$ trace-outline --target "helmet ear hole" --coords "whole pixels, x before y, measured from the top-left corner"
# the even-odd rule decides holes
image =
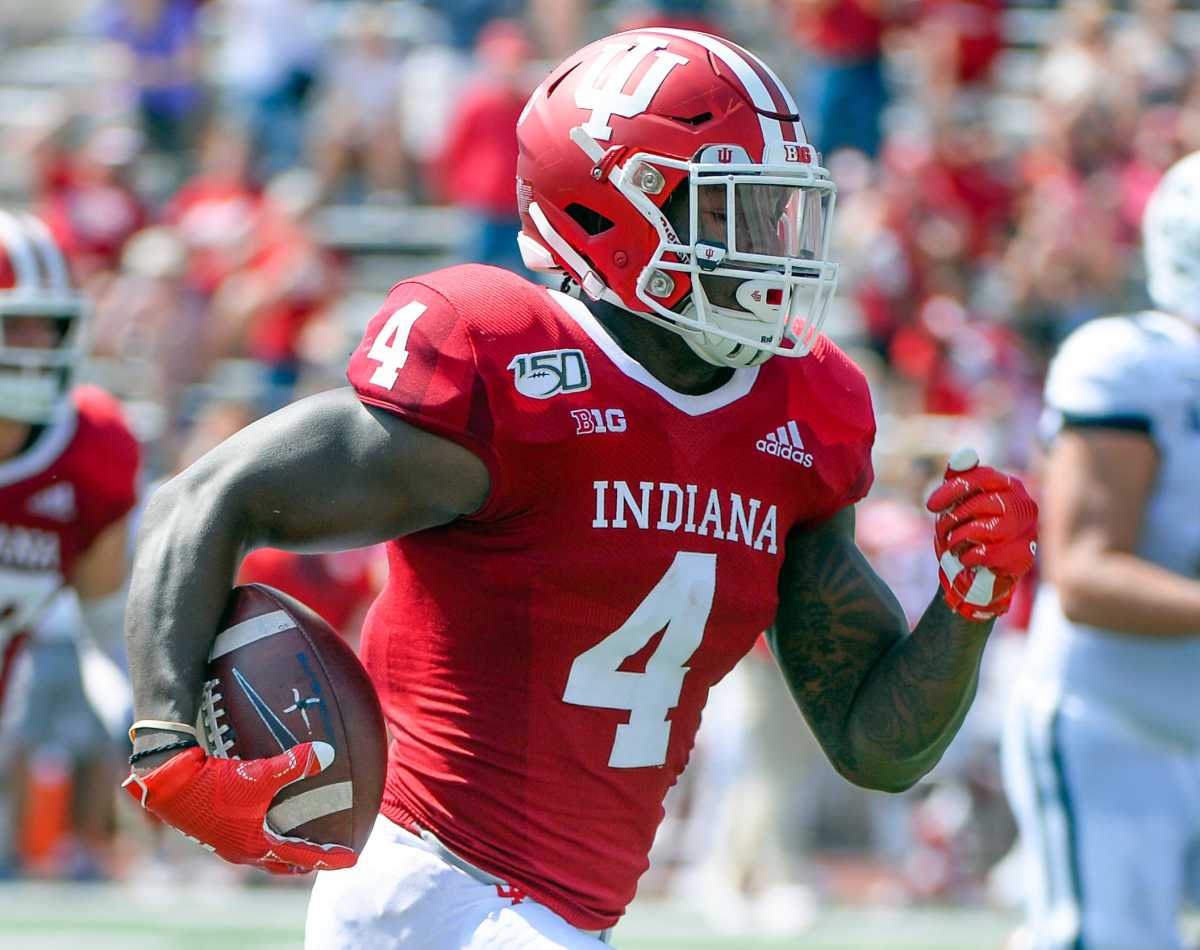
[[[605,232],[614,226],[614,222],[610,219],[599,213],[578,203],[573,203],[566,206],[565,211],[589,236],[596,236]]]

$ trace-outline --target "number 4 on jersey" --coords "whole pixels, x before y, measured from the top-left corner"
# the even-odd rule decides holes
[[[366,357],[380,363],[370,378],[370,384],[390,389],[396,384],[399,369],[403,368],[409,355],[406,349],[408,337],[416,321],[427,309],[427,305],[413,300],[391,314],[372,344]]]
[[[630,711],[629,721],[617,726],[608,766],[625,769],[665,764],[671,725],[666,716],[678,703],[689,660],[701,642],[714,597],[716,554],[678,552],[666,573],[620,628],[574,659],[562,699],[570,704]],[[617,669],[630,656],[638,652],[665,626],[661,642],[646,663],[645,672],[628,672]]]

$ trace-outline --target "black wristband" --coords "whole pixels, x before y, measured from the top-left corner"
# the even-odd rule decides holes
[[[195,738],[188,737],[173,742],[136,752],[130,755],[128,759],[130,766],[145,758],[164,752],[182,750],[200,745]]]

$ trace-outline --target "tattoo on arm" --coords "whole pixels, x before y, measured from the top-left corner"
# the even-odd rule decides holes
[[[980,657],[990,625],[971,623],[947,608],[938,592],[911,635],[899,603],[853,542],[853,514],[847,511],[809,533],[789,539],[787,557],[780,581],[780,609],[769,639],[785,678],[812,729],[836,768],[853,781],[878,788],[908,787],[935,764],[958,729],[974,694]]]

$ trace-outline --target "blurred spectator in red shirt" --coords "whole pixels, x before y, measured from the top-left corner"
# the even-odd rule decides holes
[[[211,297],[220,285],[244,263],[252,249],[253,234],[261,218],[261,195],[250,174],[250,144],[245,133],[230,127],[214,125],[206,133],[199,172],[183,185],[164,211],[163,221],[178,231],[188,251],[187,281],[192,288],[205,297]]]
[[[124,243],[148,220],[148,209],[126,178],[137,151],[140,137],[134,130],[118,127],[106,127],[94,131],[80,150],[73,154],[63,149],[60,142],[47,142],[39,149],[37,213],[45,220],[68,259],[77,280],[85,283],[112,273],[117,268]]]
[[[515,193],[517,150],[516,124],[531,89],[526,70],[532,51],[527,36],[517,23],[498,19],[489,24],[480,35],[477,54],[483,72],[464,92],[458,103],[437,168],[445,198],[469,212],[473,219],[471,244],[466,253],[469,260],[520,270],[522,266],[515,238],[520,228]]]
[[[1015,183],[1007,167],[1000,159],[993,135],[981,116],[969,112],[961,111],[936,124],[928,157],[919,170],[918,186],[923,204],[932,209],[959,219],[966,229],[963,257],[972,261],[1000,252],[1008,238],[1008,227],[1014,208]]]
[[[244,266],[224,282],[213,299],[214,356],[250,356],[268,367],[268,387],[263,410],[275,409],[289,401],[301,369],[303,336],[311,323],[325,315],[341,287],[341,262],[319,242],[311,225],[311,214],[319,202],[319,182],[311,172],[295,169],[274,178],[265,192],[261,218],[256,229],[254,250]]]
[[[923,302],[914,323],[902,327],[893,340],[892,354],[894,369],[917,384],[922,394],[921,411],[929,414],[969,416],[995,426],[998,431],[1020,426],[1024,435],[1035,424],[1040,394],[1033,367],[1020,337],[1005,325],[975,318],[953,293],[937,293]]]
[[[808,108],[801,107],[811,127],[808,137],[826,154],[845,147],[855,148],[874,158],[881,143],[881,115],[889,100],[883,74],[882,45],[887,0],[792,0],[797,38],[809,56],[803,88],[808,92]]]
[[[912,40],[913,51],[924,65],[926,90],[935,113],[947,107],[964,87],[973,89],[990,81],[993,64],[1004,45],[1002,0],[920,0]]]
[[[118,51],[121,71],[134,87],[143,132],[150,147],[170,154],[189,147],[202,102],[200,57],[197,33],[195,0],[108,0],[101,12],[103,32]]]

